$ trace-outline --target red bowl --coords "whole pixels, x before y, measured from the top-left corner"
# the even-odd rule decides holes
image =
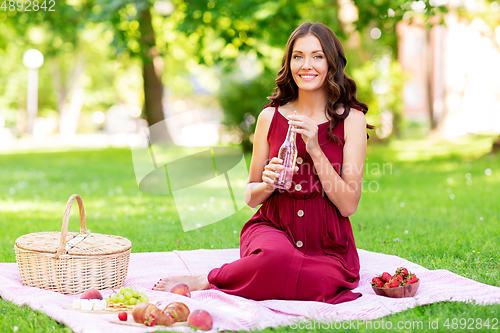
[[[416,281],[418,282],[412,284],[398,287],[390,288],[383,288],[375,287],[371,286],[377,295],[395,298],[413,297],[417,291],[418,288],[420,283],[420,280]]]

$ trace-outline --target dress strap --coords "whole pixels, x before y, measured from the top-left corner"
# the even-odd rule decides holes
[[[273,106],[275,107],[275,111],[277,111],[279,106],[280,106],[280,103],[276,101],[272,101],[270,102],[263,107],[263,109],[267,108],[268,107],[273,107]]]
[[[278,109],[279,105],[276,103],[272,102],[267,105],[266,106],[265,108],[274,106],[275,108],[274,114],[269,127],[267,137],[268,142],[269,142],[271,133],[273,132],[273,130],[276,126],[275,124],[277,123],[279,115],[278,113],[279,113]]]

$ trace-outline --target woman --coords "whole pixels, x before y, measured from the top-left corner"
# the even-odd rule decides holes
[[[366,118],[367,106],[356,99],[356,84],[344,72],[346,61],[341,43],[328,27],[320,23],[303,23],[290,36],[276,82],[277,86],[269,104],[259,115],[255,131],[253,152],[246,192],[247,204],[252,207],[262,204],[259,210],[243,227],[240,240],[240,259],[212,270],[207,276],[169,277],[160,281],[153,290],[168,290],[176,282],[185,282],[194,290],[213,288],[232,294],[257,300],[272,299],[307,300],[337,303],[353,300],[362,295],[351,291],[359,282],[359,262],[349,218],[355,211],[360,200],[363,168],[366,152]],[[290,124],[296,127],[298,156],[292,186],[288,192],[274,188],[274,182],[283,166],[277,156]]]

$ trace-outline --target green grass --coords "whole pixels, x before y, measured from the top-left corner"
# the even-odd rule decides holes
[[[500,212],[497,208],[500,183],[500,157],[485,154],[492,141],[492,137],[467,137],[452,143],[419,140],[396,141],[387,146],[370,146],[365,171],[365,187],[357,212],[351,218],[357,246],[367,250],[397,255],[430,269],[445,269],[483,283],[500,286],[500,260],[498,246],[500,242]],[[253,211],[247,208],[224,220],[200,229],[184,232],[171,195],[146,195],[138,190],[134,174],[130,149],[104,149],[55,152],[32,152],[0,155],[2,177],[0,181],[0,262],[15,262],[13,247],[16,238],[27,233],[60,229],[65,203],[71,194],[78,193],[82,195],[87,213],[87,226],[94,232],[119,235],[129,238],[133,244],[133,252],[187,250],[202,248],[236,248],[239,243],[239,231]],[[429,318],[439,320],[440,331],[448,331],[443,325],[447,318],[500,318],[500,305],[487,306],[450,302],[417,307],[386,318],[395,326],[398,321],[424,322],[424,329],[392,329],[399,332],[428,331]],[[67,328],[44,315],[24,307],[18,307],[0,298],[0,332],[12,332],[15,325],[19,332],[69,332]],[[70,219],[70,231],[79,231],[76,207]],[[288,327],[265,330],[268,331],[292,331]],[[370,332],[362,324],[357,332]],[[307,327],[302,331],[315,330]]]

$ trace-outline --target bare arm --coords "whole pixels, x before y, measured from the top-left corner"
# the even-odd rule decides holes
[[[364,114],[360,111],[351,108],[349,116],[344,120],[345,142],[343,153],[342,176],[337,173],[319,146],[317,138],[317,125],[308,118],[303,116],[290,116],[295,120],[291,123],[298,126],[297,133],[301,133],[306,144],[306,148],[312,159],[325,193],[343,216],[350,216],[356,211],[361,195],[364,163],[366,155],[366,120]]]
[[[274,108],[266,108],[260,114],[257,121],[254,137],[253,150],[248,179],[245,191],[245,200],[249,206],[253,208],[264,202],[274,191],[274,187],[271,185],[274,180],[272,173],[273,169],[277,171],[279,165],[272,166],[268,167],[268,163],[270,147],[267,141],[267,135],[274,112]],[[269,170],[265,170],[267,166]]]

